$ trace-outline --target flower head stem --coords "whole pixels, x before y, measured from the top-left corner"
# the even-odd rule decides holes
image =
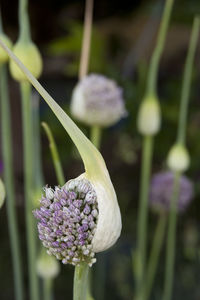
[[[87,264],[83,262],[78,267],[77,265],[75,269],[74,280],[73,298],[73,300],[86,300],[88,285],[87,287],[88,273],[89,269],[88,264]]]
[[[170,18],[171,12],[173,5],[174,0],[166,0],[163,15],[162,17],[158,35],[156,46],[153,52],[150,62],[149,71],[147,79],[147,88],[146,93],[149,95],[155,95],[157,92],[157,84],[158,70],[161,57],[163,50],[167,32]]]
[[[81,79],[86,75],[88,71],[89,59],[90,52],[91,36],[92,29],[93,9],[93,0],[86,0],[85,13],[84,26],[83,39],[81,53],[80,62],[79,75],[79,79]]]
[[[182,85],[181,94],[181,101],[180,108],[179,121],[178,130],[177,143],[185,144],[186,125],[187,121],[187,113],[188,109],[189,97],[191,85],[192,73],[193,63],[199,35],[200,19],[200,17],[195,17],[193,25],[192,33],[190,41],[189,46],[188,52],[184,69],[183,81]]]
[[[19,22],[20,32],[19,39],[24,42],[30,42],[31,38],[30,31],[30,27],[28,13],[28,0],[20,0],[19,3],[19,9],[18,14]]]
[[[137,229],[138,247],[138,255],[140,262],[141,269],[139,272],[136,287],[139,294],[142,287],[142,283],[144,279],[144,273],[146,262],[146,240],[147,236],[146,231],[147,231],[148,209],[148,199],[149,185],[151,169],[153,149],[154,140],[153,135],[144,135],[143,142],[142,167],[141,174],[140,189],[139,210],[138,225]],[[158,37],[155,49],[154,49],[150,63],[148,76],[147,77],[147,81],[146,96],[156,98],[157,90],[157,85],[158,69],[162,52],[164,47],[164,44],[168,27],[172,8],[174,0],[166,0],[165,3],[163,14],[161,21],[161,25],[159,30]]]
[[[57,179],[58,182],[60,186],[63,186],[66,181],[64,177],[63,169],[61,163],[57,148],[53,135],[50,129],[50,128],[47,123],[43,122],[42,121],[42,125],[45,131],[49,141],[49,145],[52,157],[53,162],[56,175]]]
[[[52,279],[44,279],[43,282],[43,293],[44,297],[43,300],[51,300],[52,294],[52,286],[53,282]]]
[[[98,126],[92,126],[91,129],[91,136],[90,138],[93,144],[99,149],[101,141],[101,139],[102,129]]]
[[[24,170],[25,194],[25,206],[26,228],[28,255],[29,281],[30,285],[30,300],[39,300],[38,280],[36,270],[36,239],[35,222],[32,213],[33,208],[34,210],[32,198],[33,192],[33,184],[34,180],[33,175],[33,159],[32,146],[33,148],[32,139],[33,134],[32,127],[32,123],[31,98],[31,85],[27,82],[22,82],[20,85],[21,90],[22,110],[23,128],[23,132],[24,164]]]
[[[14,271],[14,276],[15,292],[16,300],[21,300],[24,298],[23,291],[22,268],[21,265],[21,259],[19,241],[19,234],[16,215],[15,205],[14,180],[13,173],[12,150],[11,124],[10,121],[10,112],[8,92],[7,79],[7,71],[5,65],[0,65],[0,93],[1,115],[2,137],[2,150],[4,165],[4,175],[7,195],[6,206],[7,204],[8,225],[11,247],[12,260]]]
[[[167,241],[167,253],[165,269],[165,284],[164,289],[163,300],[169,300],[171,299],[172,291],[174,275],[173,269],[174,271],[175,253],[176,229],[177,217],[177,202],[179,194],[179,189],[180,183],[179,185],[180,177],[180,173],[176,172],[175,177],[174,184],[174,188],[171,201],[168,230]]]
[[[195,52],[199,35],[200,21],[199,17],[195,17],[194,19],[191,37],[184,71],[182,88],[181,95],[181,106],[179,120],[177,138],[177,143],[178,143],[184,146],[185,142],[186,121],[187,117],[190,87],[191,85],[191,76],[194,57]],[[176,210],[178,196],[179,182],[180,177],[182,172],[175,172],[176,177],[175,179],[173,200],[171,204],[171,208],[169,217],[168,234],[167,242],[166,265],[165,278],[164,285],[163,300],[170,300],[171,298],[173,285],[174,271],[175,252],[176,230],[177,214]]]

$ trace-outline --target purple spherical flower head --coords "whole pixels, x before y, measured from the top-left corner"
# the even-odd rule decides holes
[[[150,201],[150,206],[154,208],[156,210],[160,210],[169,211],[170,207],[170,202],[172,198],[173,189],[174,183],[174,174],[171,172],[159,172],[153,176],[151,181],[149,201]],[[180,181],[180,185],[178,202],[177,207],[178,212],[184,212],[193,198],[194,191],[193,184],[186,176],[181,176]]]
[[[39,237],[45,247],[48,248],[47,253],[55,256],[65,264],[69,263],[73,265],[77,265],[81,262],[86,262],[91,266],[96,260],[94,257],[94,253],[92,249],[92,241],[96,228],[98,217],[98,208],[96,192],[94,190],[90,182],[85,179],[74,179],[69,181],[62,187],[55,187],[55,190],[47,187],[45,189],[45,194],[40,201],[40,208],[35,210],[33,213],[35,217],[39,220],[38,227]]]

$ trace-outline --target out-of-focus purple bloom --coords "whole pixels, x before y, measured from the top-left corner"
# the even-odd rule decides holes
[[[96,261],[91,243],[95,232],[98,216],[98,207],[96,193],[88,180],[84,179],[76,179],[68,181],[63,187],[55,187],[55,190],[47,187],[45,189],[45,196],[43,196],[40,202],[41,206],[33,212],[35,217],[39,220],[38,227],[39,237],[45,247],[48,248],[47,253],[55,256],[65,264],[69,263],[75,265],[79,264],[81,262],[86,262],[91,266]]]
[[[155,210],[159,210],[168,211],[170,208],[170,202],[172,198],[174,182],[174,174],[171,172],[161,172],[156,174],[152,177],[150,189],[150,194],[149,198],[150,206]],[[194,191],[193,184],[186,176],[181,176],[180,181],[179,196],[178,200],[177,207],[178,212],[184,212],[193,198]]]
[[[79,120],[89,125],[97,125],[103,127],[111,126],[127,115],[127,112],[125,108],[124,103],[122,92],[122,89],[117,85],[115,81],[107,78],[107,77],[97,74],[91,74],[84,77],[76,86],[73,92],[71,106],[71,111],[74,116]]]

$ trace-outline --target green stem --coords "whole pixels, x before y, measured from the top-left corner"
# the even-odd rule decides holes
[[[100,148],[101,138],[102,131],[101,127],[97,126],[92,126],[91,129],[91,137],[90,139],[95,146],[99,149]]]
[[[162,300],[169,300],[171,299],[173,283],[174,275],[175,250],[176,234],[177,213],[177,204],[179,195],[179,191],[180,173],[176,172],[175,175],[173,192],[170,206],[169,223],[168,227],[167,246],[166,262],[165,273],[164,292]]]
[[[149,298],[152,288],[153,283],[155,276],[161,249],[163,242],[167,219],[165,215],[161,213],[159,217],[158,222],[154,236],[148,265],[146,278],[145,282],[144,295],[142,299],[142,300],[146,300]]]
[[[52,279],[43,279],[43,294],[44,296],[43,300],[51,300],[52,298]]]
[[[15,295],[17,300],[21,300],[24,298],[23,291],[23,287],[22,272],[20,251],[19,240],[19,234],[15,206],[14,177],[13,172],[12,149],[13,149],[12,144],[11,130],[10,115],[10,109],[8,92],[7,73],[6,66],[2,65],[0,68],[0,91],[1,115],[2,137],[2,151],[4,166],[4,173],[6,189],[7,198],[6,203],[7,207],[8,223],[9,234],[11,246],[12,261],[13,265],[14,273]]]
[[[189,98],[191,83],[192,71],[195,52],[197,46],[197,42],[199,37],[200,17],[195,17],[194,19],[191,37],[190,40],[189,47],[186,60],[184,71],[182,87],[181,94],[181,104],[179,117],[178,134],[178,139],[177,137],[178,142],[184,144],[185,142],[185,137],[187,118],[187,114],[188,108]]]
[[[19,7],[18,14],[19,22],[20,32],[19,39],[24,42],[29,42],[31,40],[30,35],[30,27],[28,13],[28,1],[26,0],[20,0],[19,3]]]
[[[33,160],[32,148],[33,150],[32,138],[33,134],[32,129],[32,122],[31,101],[30,103],[31,95],[31,87],[28,82],[24,82],[20,84],[21,90],[22,110],[23,124],[24,162],[24,173],[25,177],[24,181],[25,185],[24,190],[25,188],[25,204],[26,226],[27,241],[28,255],[29,279],[30,287],[30,300],[39,300],[38,280],[36,272],[36,241],[35,222],[32,214],[33,206],[32,196],[33,190],[33,163],[32,158]]]
[[[165,41],[169,23],[172,8],[174,0],[166,0],[163,15],[162,17],[158,35],[156,46],[153,52],[150,63],[148,76],[147,79],[147,94],[150,95],[155,95],[157,91],[157,83],[158,71],[161,55],[163,51]]]
[[[47,123],[43,122],[42,121],[42,125],[45,131],[49,141],[49,145],[51,153],[54,166],[57,178],[58,183],[62,186],[65,184],[65,179],[61,163],[57,148],[53,135],[50,129],[50,128]]]
[[[140,188],[139,211],[137,231],[138,243],[138,254],[139,264],[138,264],[140,269],[138,275],[137,289],[137,293],[138,293],[142,286],[142,282],[143,280],[146,261],[146,256],[147,230],[148,208],[148,203],[149,183],[151,170],[151,166],[153,149],[153,137],[151,136],[145,136],[143,139],[143,143],[142,164],[141,175]]]
[[[86,300],[87,292],[87,285],[88,273],[89,267],[87,263],[79,263],[81,264],[75,267],[74,278],[73,298],[73,300]]]

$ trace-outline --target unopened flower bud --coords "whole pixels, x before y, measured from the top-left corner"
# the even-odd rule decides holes
[[[152,177],[150,188],[149,204],[153,209],[154,211],[161,212],[165,212],[169,211],[173,195],[174,183],[175,177],[173,172],[160,172],[156,174]],[[177,208],[178,212],[184,212],[187,208],[193,198],[194,194],[194,190],[193,183],[185,176],[181,176],[180,179],[179,198],[178,196]]]
[[[42,69],[42,59],[39,51],[35,44],[31,42],[23,43],[25,42],[18,41],[14,46],[13,48],[13,52],[23,63],[36,78],[37,78],[41,75]],[[11,74],[15,80],[20,81],[27,81],[27,79],[23,72],[22,72],[13,60],[11,60],[10,63],[10,70]]]
[[[190,162],[190,160],[188,152],[186,148],[182,145],[177,143],[177,144],[174,145],[169,152],[167,160],[167,164],[170,170],[174,171],[175,172],[183,172],[187,170],[189,166]]]
[[[4,34],[1,33],[0,36],[0,40],[4,42],[5,43],[7,47],[11,49],[12,47],[12,43],[10,39]],[[0,49],[0,64],[4,63],[8,61],[9,57],[5,51],[1,48]]]
[[[101,127],[105,127],[113,125],[117,122],[122,118],[127,115],[122,94],[122,89],[118,86],[117,86],[116,82],[101,75],[96,74],[92,74],[83,78],[76,86],[73,92],[71,104],[71,112],[74,117],[88,125],[97,125]]]
[[[155,135],[160,129],[161,120],[161,116],[160,105],[158,99],[154,97],[146,97],[142,102],[140,107],[139,110],[137,122],[138,130],[141,134],[146,135]]]
[[[37,274],[42,278],[45,279],[52,279],[56,277],[59,274],[60,270],[60,266],[58,262],[55,257],[49,255],[45,252],[42,251],[40,255],[37,260],[36,265]]]
[[[0,180],[0,209],[4,203],[6,194],[5,193],[5,188],[3,183],[1,179]]]
[[[42,193],[40,189],[36,189],[33,193],[32,198],[32,203],[34,208],[38,208],[40,205],[40,200],[42,196]]]

